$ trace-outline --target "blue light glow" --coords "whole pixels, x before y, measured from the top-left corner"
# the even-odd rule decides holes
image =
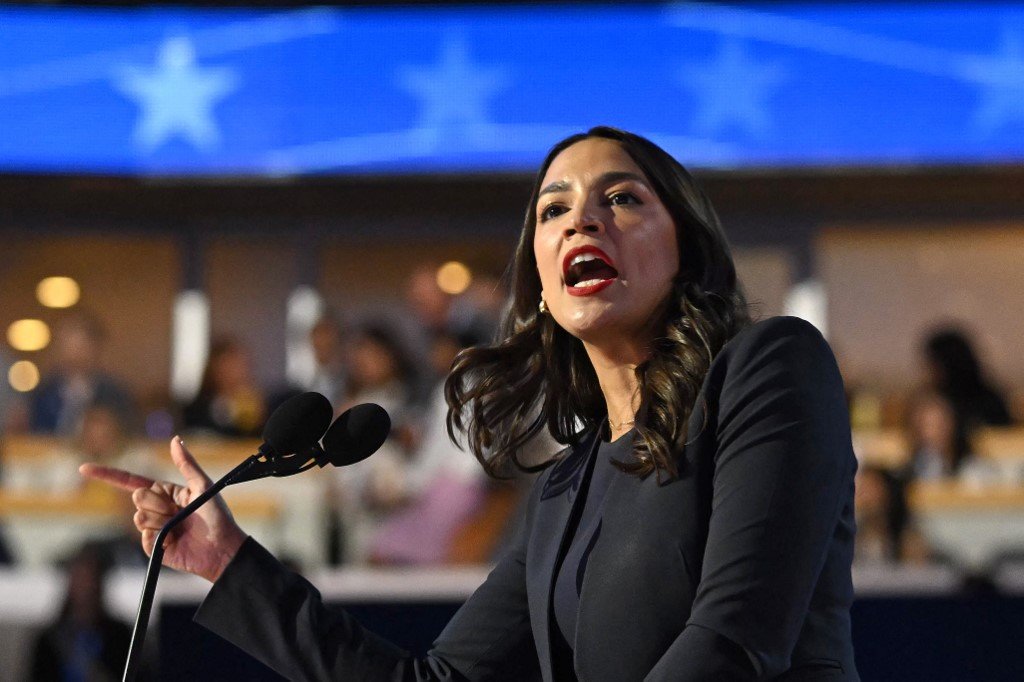
[[[0,170],[19,172],[77,172],[154,175],[289,175],[298,173],[493,172],[531,170],[557,138],[597,124],[616,125],[650,136],[690,166],[732,168],[778,166],[1004,163],[1024,160],[1024,4],[990,3],[806,3],[729,6],[685,3],[659,6],[530,6],[358,9],[318,8],[288,11],[0,7]]]

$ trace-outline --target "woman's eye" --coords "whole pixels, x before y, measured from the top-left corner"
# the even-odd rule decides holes
[[[618,192],[610,196],[609,203],[613,205],[636,204],[640,203],[639,199],[634,194],[627,192]]]
[[[565,208],[557,204],[552,204],[547,207],[541,212],[540,217],[541,223],[557,216],[564,212]]]

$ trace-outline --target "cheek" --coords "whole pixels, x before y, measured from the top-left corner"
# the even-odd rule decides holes
[[[538,232],[534,239],[534,254],[536,265],[543,289],[548,290],[556,288],[560,283],[561,278],[560,267],[558,262],[559,246],[558,240],[553,240]]]
[[[679,266],[679,257],[677,241],[674,231],[667,231],[663,229],[652,229],[642,236],[637,246],[636,252],[638,256],[635,265],[638,274],[651,285],[672,280],[678,272]]]

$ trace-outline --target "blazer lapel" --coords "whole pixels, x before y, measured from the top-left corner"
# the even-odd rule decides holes
[[[554,466],[543,488],[537,513],[534,521],[536,530],[532,535],[528,549],[527,576],[529,609],[534,631],[536,646],[544,680],[552,680],[551,637],[552,618],[551,601],[556,574],[557,563],[568,541],[568,522],[583,498],[580,492],[592,460],[591,456],[599,434],[598,428],[583,436],[568,456]]]

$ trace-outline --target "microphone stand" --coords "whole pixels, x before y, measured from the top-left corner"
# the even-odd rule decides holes
[[[147,630],[164,551],[163,544],[172,530],[200,507],[229,485],[271,476],[284,477],[305,471],[314,465],[322,467],[330,461],[328,455],[317,443],[300,454],[279,456],[271,450],[261,449],[234,468],[172,517],[158,533],[149,562],[122,682],[134,682],[140,665],[143,644]]]
[[[164,552],[163,543],[172,530],[200,507],[226,487],[241,478],[257,465],[270,466],[270,462],[266,460],[261,461],[262,454],[253,454],[219,480],[171,518],[158,533],[149,562],[138,612],[132,637],[123,677],[123,682],[134,682],[140,665],[143,645],[147,629]]]

